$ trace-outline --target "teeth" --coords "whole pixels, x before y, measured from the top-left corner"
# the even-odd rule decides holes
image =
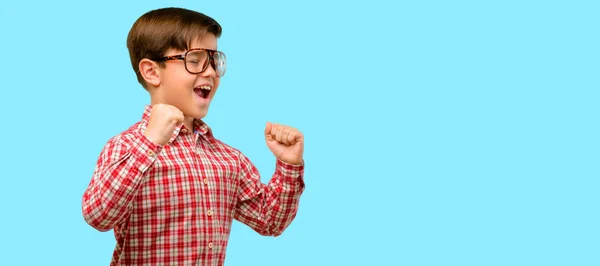
[[[211,86],[209,85],[204,85],[197,88],[199,88],[205,90],[209,90],[210,91],[211,90]]]

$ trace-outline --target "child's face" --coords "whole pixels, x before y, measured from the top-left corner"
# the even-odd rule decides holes
[[[220,78],[211,64],[200,74],[192,74],[186,70],[186,66],[183,60],[166,60],[166,67],[161,69],[160,80],[161,84],[158,89],[162,101],[178,108],[186,116],[199,119],[204,118],[207,114],[210,103],[214,96],[220,83]],[[202,39],[193,42],[190,49],[197,48],[201,48],[217,50],[217,38],[212,34],[208,33]],[[165,56],[183,55],[185,51],[169,50]],[[192,70],[196,66],[192,65],[196,60],[187,59],[188,69]]]

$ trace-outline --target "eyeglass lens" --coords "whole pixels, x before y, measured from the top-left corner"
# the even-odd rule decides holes
[[[209,63],[211,63],[218,76],[223,76],[225,72],[225,55],[221,52],[215,52],[213,56],[213,60],[209,60],[209,52],[204,50],[196,50],[194,51],[190,51],[186,56],[186,66],[190,72],[195,73],[200,73],[204,71],[208,68],[209,61],[213,61]]]

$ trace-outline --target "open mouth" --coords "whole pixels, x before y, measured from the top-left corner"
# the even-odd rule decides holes
[[[194,93],[201,98],[206,99],[208,99],[212,88],[210,85],[203,85],[194,88]]]

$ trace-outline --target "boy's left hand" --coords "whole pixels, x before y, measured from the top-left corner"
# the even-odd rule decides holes
[[[302,133],[296,129],[291,127],[267,122],[265,132],[266,144],[276,158],[286,163],[296,165],[301,165],[303,162],[303,154],[304,138]]]

